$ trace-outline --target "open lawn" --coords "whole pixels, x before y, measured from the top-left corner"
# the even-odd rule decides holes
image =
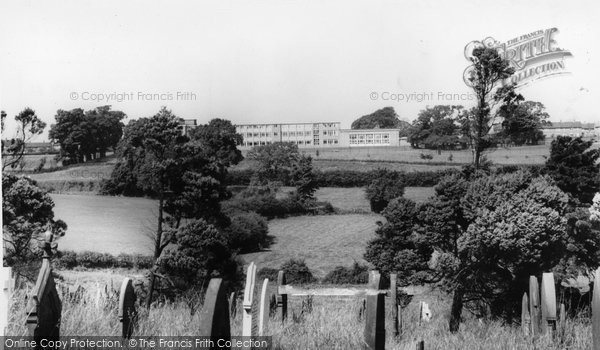
[[[278,268],[289,259],[304,259],[311,270],[317,277],[322,277],[336,266],[340,265],[349,266],[355,261],[364,262],[363,257],[367,242],[374,237],[374,232],[377,226],[376,221],[381,220],[381,216],[370,214],[348,214],[346,215],[306,216],[281,219],[274,219],[269,222],[269,234],[275,237],[275,243],[267,250],[261,252],[246,254],[241,256],[246,263],[255,262],[260,267]]]

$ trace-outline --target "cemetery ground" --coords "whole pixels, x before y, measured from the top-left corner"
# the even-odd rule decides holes
[[[458,333],[452,334],[447,330],[448,318],[451,300],[448,296],[423,288],[402,311],[401,322],[401,336],[393,337],[390,309],[386,307],[386,349],[415,349],[415,341],[424,340],[427,349],[495,350],[514,349],[559,349],[586,350],[592,348],[591,326],[589,315],[583,315],[567,320],[565,341],[561,343],[548,336],[542,336],[536,339],[524,336],[520,327],[491,320],[478,320],[465,311],[464,321]],[[273,336],[274,349],[362,349],[365,320],[358,317],[361,303],[360,298],[313,297],[311,309],[302,306],[305,297],[289,297],[288,302],[288,318],[283,324],[274,314],[269,318],[265,333]],[[62,295],[62,310],[61,335],[113,335],[120,334],[121,325],[118,317],[118,291],[120,284],[125,277],[137,277],[130,271],[116,271],[75,272],[58,271],[65,281],[59,282],[58,291],[62,290],[61,284],[68,285],[70,290],[76,290],[80,284],[83,288],[82,294]],[[202,302],[197,296],[176,302],[155,303],[149,310],[138,308],[140,313],[134,335],[145,336],[198,336]],[[24,323],[27,316],[25,295],[29,290],[16,290],[12,298],[8,334],[19,336],[28,334]],[[232,336],[242,334],[242,301],[238,300],[237,314],[231,321]],[[421,301],[427,302],[432,312],[432,320],[419,325],[419,306]],[[271,282],[269,294],[275,292],[275,284]]]

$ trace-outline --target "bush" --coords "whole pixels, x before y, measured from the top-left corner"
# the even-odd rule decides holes
[[[260,215],[254,212],[239,212],[230,216],[231,223],[227,230],[231,249],[237,250],[242,253],[258,251],[269,244],[268,229],[266,220]]]
[[[281,266],[281,270],[285,272],[286,279],[286,283],[291,284],[301,284],[312,283],[316,281],[316,279],[306,264],[304,260],[296,259],[290,259]]]
[[[371,210],[376,213],[380,213],[388,204],[393,199],[403,196],[404,192],[404,181],[400,174],[396,172],[393,172],[383,169],[379,170],[377,178],[372,181],[366,188],[366,197],[370,202]]]
[[[265,278],[269,279],[269,281],[277,283],[279,269],[265,267],[258,270],[257,275],[258,280],[264,280]]]
[[[53,261],[57,267],[65,269],[71,269],[77,267],[82,267],[91,269],[98,268],[110,268],[149,269],[154,265],[153,257],[137,254],[121,254],[116,257],[110,254],[87,251],[79,253],[71,251],[59,251]]]
[[[368,283],[369,271],[369,267],[365,265],[361,265],[355,262],[352,267],[337,266],[334,270],[330,272],[324,277],[323,282],[333,284],[363,284]]]

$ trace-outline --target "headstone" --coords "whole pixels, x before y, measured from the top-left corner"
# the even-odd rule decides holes
[[[527,293],[523,294],[522,302],[521,323],[522,329],[525,336],[528,336],[529,334],[530,329],[531,325],[531,320],[529,312],[529,304],[528,300]]]
[[[62,305],[56,289],[56,285],[52,276],[52,269],[50,263],[49,256],[45,255],[36,283],[29,300],[28,309],[28,314],[26,322],[28,330],[28,335],[33,337],[38,345],[35,349],[41,349],[40,343],[42,339],[57,341],[60,337],[60,328]]]
[[[229,306],[230,317],[233,319],[236,316],[237,312],[237,301],[236,297],[235,292],[232,292],[230,295],[228,300]]]
[[[595,273],[595,277],[593,290],[592,309],[592,323],[593,345],[593,350],[600,350],[600,268],[598,268]]]
[[[420,311],[421,309],[420,316],[420,320],[428,322],[430,321],[432,317],[432,313],[429,307],[429,304],[423,301],[422,300]]]
[[[540,321],[541,313],[540,315],[539,292],[539,285],[536,276],[530,276],[529,283],[529,302],[531,325],[531,330],[530,334],[533,336],[539,335],[540,331]]]
[[[287,301],[288,297],[287,294],[279,294],[279,289],[276,297],[277,299],[278,315],[278,317],[283,323],[287,317]],[[284,271],[279,271],[278,274],[278,279],[277,283],[279,288],[280,287],[286,285],[286,279]]]
[[[366,298],[366,314],[364,338],[365,338],[364,349],[373,350],[383,350],[385,347],[385,295],[378,292],[380,288],[380,274],[376,271],[371,271],[369,275],[369,288],[377,290],[368,292]]]
[[[244,292],[243,307],[242,330],[242,336],[252,337],[257,335],[256,312],[256,302],[254,292],[255,292],[256,266],[252,261],[247,269],[245,289]]]
[[[542,277],[541,296],[541,311],[542,315],[541,326],[541,332],[544,334],[553,332],[556,328],[557,312],[556,294],[553,273],[543,273]]]
[[[132,280],[126,277],[121,286],[119,296],[119,311],[118,316],[122,326],[121,336],[127,339],[131,338],[135,324],[137,320],[137,313],[135,307],[136,297],[133,286]]]
[[[3,312],[0,316],[0,337],[5,335],[5,330],[8,325],[9,308],[10,302],[11,297],[14,286],[14,280],[11,268],[0,265],[0,283],[2,286],[2,291],[0,297],[0,307],[7,311]]]
[[[390,274],[390,302],[392,313],[392,324],[394,336],[398,337],[399,333],[398,311],[397,294],[397,274]]]
[[[200,315],[200,326],[199,335],[202,337],[210,337],[212,346],[207,349],[225,349],[221,343],[220,347],[218,340],[221,339],[228,341],[231,339],[231,335],[229,313],[229,305],[226,294],[226,290],[222,279],[218,278],[214,278],[210,280],[208,288],[206,292],[205,299]]]
[[[564,340],[564,337],[566,333],[566,319],[567,317],[564,303],[561,303],[560,306],[559,320],[558,327],[558,334],[561,344]]]
[[[267,295],[268,286],[269,280],[264,278],[264,280],[261,291],[259,309],[259,319],[258,336],[264,336],[269,317],[269,299]]]

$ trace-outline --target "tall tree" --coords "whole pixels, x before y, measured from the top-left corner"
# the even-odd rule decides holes
[[[395,111],[393,107],[385,107],[367,115],[362,116],[354,121],[351,126],[352,129],[371,129],[380,128],[384,129],[387,128],[402,128],[402,136],[408,136],[404,133],[407,133],[410,126],[408,122],[400,120],[398,115]]]
[[[516,101],[515,103],[503,105],[500,109],[500,115],[503,119],[502,124],[502,130],[501,135],[514,144],[518,145],[531,144],[535,144],[544,139],[544,135],[541,129],[543,126],[551,124],[547,120],[549,116],[543,104],[539,102],[529,101]]]
[[[468,112],[463,114],[461,120],[463,133],[469,139],[473,155],[473,163],[476,169],[481,167],[482,153],[493,145],[493,137],[490,132],[497,119],[500,105],[511,104],[523,97],[515,93],[515,85],[504,85],[503,81],[511,76],[515,69],[509,66],[509,61],[502,58],[495,48],[485,47],[478,47],[473,50],[471,59],[473,66],[469,80],[476,97],[477,105]]]
[[[24,155],[26,143],[30,141],[34,137],[43,133],[46,123],[41,120],[31,108],[26,108],[14,117],[17,125],[16,135],[9,139],[2,138],[1,144],[2,160],[2,168],[3,172],[10,168],[15,168],[22,160]],[[6,111],[0,111],[2,128],[1,131],[4,137],[5,120],[7,116]]]
[[[418,117],[413,123],[410,130],[409,141],[413,147],[420,147],[421,145],[427,148],[444,149],[452,148],[460,143],[458,122],[461,113],[465,113],[462,106],[442,105],[437,105],[420,111]]]
[[[275,143],[254,147],[247,153],[247,158],[256,161],[257,165],[256,175],[261,182],[270,181],[280,181],[284,183],[288,181],[293,167],[296,163],[300,156],[297,145],[290,142],[275,142]]]

